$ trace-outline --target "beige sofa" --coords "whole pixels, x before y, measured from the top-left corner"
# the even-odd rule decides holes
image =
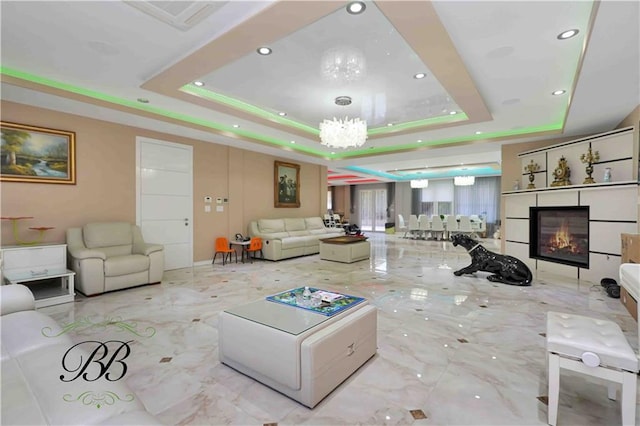
[[[69,228],[66,233],[69,268],[76,272],[75,283],[76,289],[87,296],[161,281],[164,269],[164,250],[162,245],[144,243],[140,228],[127,222],[102,222],[87,224],[81,228]]]
[[[277,260],[306,255],[319,253],[319,239],[344,235],[344,230],[340,228],[326,228],[321,217],[303,218],[265,219],[250,222],[248,229],[249,236],[263,238],[263,251],[265,259]]]
[[[51,317],[34,310],[35,303],[33,295],[27,287],[22,285],[0,285],[0,319],[2,326],[0,347],[1,355],[1,385],[2,393],[0,413],[0,424],[7,425],[89,425],[98,424],[121,425],[144,425],[161,424],[146,409],[125,382],[125,378],[113,381],[107,380],[104,375],[96,380],[88,381],[81,378],[69,380],[74,375],[63,368],[62,359],[71,349],[74,361],[90,359],[91,354],[84,347],[74,346],[75,342],[65,333]],[[89,375],[96,374],[98,361],[94,361],[93,366],[87,370]],[[110,369],[118,375],[117,366]],[[68,381],[60,380],[62,374]]]

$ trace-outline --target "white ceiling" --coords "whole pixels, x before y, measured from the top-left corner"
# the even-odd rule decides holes
[[[183,31],[120,1],[88,2],[62,1],[48,2],[0,1],[1,25],[2,99],[14,101],[250,149],[294,160],[325,164],[334,172],[387,180],[409,179],[410,175],[394,176],[395,170],[426,168],[432,177],[466,163],[470,175],[480,163],[477,174],[499,174],[500,145],[557,136],[575,136],[611,130],[640,103],[640,2],[603,1],[598,3],[586,1],[563,2],[515,1],[368,2],[364,15],[351,16],[344,11],[345,2],[186,2],[193,6],[212,4],[207,16]],[[381,128],[361,149],[335,152],[320,145],[317,135],[301,129],[296,123],[316,128],[321,119],[346,115],[366,118],[370,128]],[[367,63],[365,76],[356,82],[336,85],[325,81],[319,73],[323,52],[344,45],[361,50]],[[197,78],[206,82],[205,90],[226,95],[251,106],[237,110],[212,103],[206,96],[187,94],[179,89]],[[470,118],[447,126],[386,127],[386,123],[398,124],[440,116],[447,120],[451,108]],[[348,108],[332,104],[337,95],[350,95],[355,103]],[[564,42],[555,38],[561,31],[578,27],[579,35]],[[272,115],[284,110],[292,123],[268,116],[252,115],[255,109]],[[273,48],[273,55],[260,56],[254,50],[263,44]],[[555,89],[567,89],[565,96],[551,96]],[[158,82],[180,82],[158,90]],[[427,72],[425,80],[413,79],[416,72]],[[138,104],[137,98],[149,98],[150,104]],[[168,119],[177,113],[185,120]]]

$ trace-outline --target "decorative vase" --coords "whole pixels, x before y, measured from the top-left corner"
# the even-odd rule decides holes
[[[611,169],[612,168],[609,167],[605,168],[605,169],[603,181],[606,182],[611,182],[612,175],[611,174]]]
[[[513,190],[517,190],[521,189],[519,187],[519,181],[517,180],[514,181]]]

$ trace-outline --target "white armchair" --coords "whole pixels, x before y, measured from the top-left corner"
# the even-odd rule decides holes
[[[87,296],[161,281],[164,268],[164,246],[145,243],[139,227],[126,222],[104,222],[87,224],[81,228],[69,228],[66,233],[69,268],[76,272],[76,289]]]

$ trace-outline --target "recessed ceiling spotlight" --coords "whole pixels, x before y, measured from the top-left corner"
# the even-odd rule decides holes
[[[424,73],[418,73],[413,76],[414,79],[422,79],[426,77],[426,74]]]
[[[278,115],[283,117],[287,115],[287,113],[285,112],[279,112]]]
[[[389,127],[393,126],[393,123],[388,123],[387,126]]]
[[[350,14],[355,15],[363,13],[365,11],[366,7],[365,3],[361,1],[355,1],[350,3],[349,3],[346,8],[347,12]]]
[[[475,134],[478,135],[482,134],[482,131],[476,131]]]
[[[205,83],[201,81],[195,81],[192,83],[196,86],[201,87],[205,85]]]
[[[567,92],[564,90],[557,90],[553,92],[552,91],[552,95],[556,96],[561,95]]]
[[[141,103],[145,103],[143,104],[149,103],[149,100],[145,98],[137,98],[137,101]]]
[[[296,142],[293,140],[290,141],[291,144],[295,144]]]
[[[456,115],[457,113],[457,111],[451,111],[450,110],[449,115]]]
[[[417,139],[417,143],[422,143],[423,142],[420,138],[418,141]]]
[[[272,49],[268,47],[260,47],[257,49],[257,53],[258,53],[261,55],[269,55],[272,53]]]
[[[564,40],[573,37],[579,33],[579,30],[577,29],[570,29],[572,30],[568,30],[561,33],[557,36],[557,39]]]
[[[239,128],[240,126],[237,124],[233,124],[234,129],[235,128]]]
[[[335,155],[335,152],[333,151],[332,150],[331,155]]]

